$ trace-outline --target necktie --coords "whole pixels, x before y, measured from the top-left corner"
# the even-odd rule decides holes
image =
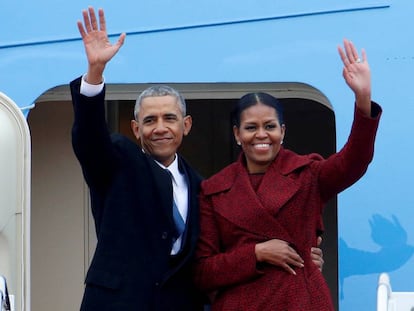
[[[177,236],[176,240],[179,236],[181,236],[184,231],[185,227],[185,223],[180,213],[176,204],[175,200],[173,200],[173,215],[174,221],[176,228],[177,232]]]
[[[178,239],[182,234],[184,231],[185,227],[185,223],[178,209],[175,199],[173,199],[173,217],[177,233],[176,238],[175,236],[174,241]],[[171,177],[171,181],[173,184],[173,177],[172,173],[168,170],[167,171]]]

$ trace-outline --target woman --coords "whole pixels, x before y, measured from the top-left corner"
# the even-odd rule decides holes
[[[320,270],[312,261],[308,250],[317,243],[317,233],[321,228],[321,216],[324,204],[331,198],[358,180],[365,172],[373,156],[375,135],[382,110],[377,104],[371,101],[370,72],[365,52],[362,49],[362,62],[354,45],[349,40],[344,40],[344,49],[338,48],[344,66],[343,75],[346,82],[355,94],[355,110],[353,126],[348,141],[342,150],[326,159],[317,154],[301,156],[282,147],[285,129],[281,107],[276,98],[264,93],[248,94],[242,97],[233,111],[234,126],[233,131],[237,142],[243,150],[238,160],[207,180],[203,182],[201,196],[201,236],[196,250],[195,283],[203,290],[214,295],[212,310],[239,311],[269,310],[320,311],[334,310],[329,290]]]

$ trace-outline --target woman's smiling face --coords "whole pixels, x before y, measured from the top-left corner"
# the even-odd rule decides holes
[[[233,130],[236,141],[240,142],[246,158],[248,171],[251,173],[263,173],[275,158],[278,153],[285,134],[285,126],[280,124],[276,110],[272,107],[262,104],[260,102],[243,110],[240,115],[240,126],[238,127],[234,126]]]

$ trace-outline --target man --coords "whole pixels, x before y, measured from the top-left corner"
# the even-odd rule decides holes
[[[83,23],[78,21],[78,27],[83,40],[88,61],[87,74],[71,82],[71,90],[75,117],[72,132],[73,147],[90,190],[91,202],[97,237],[97,247],[86,277],[86,285],[81,310],[163,311],[168,310],[191,311],[202,310],[203,306],[201,296],[192,284],[191,261],[199,232],[198,215],[198,195],[201,178],[176,152],[184,137],[191,131],[192,119],[186,113],[185,101],[178,92],[167,86],[154,86],[144,91],[137,100],[131,125],[134,135],[140,142],[141,148],[121,135],[110,135],[106,126],[104,104],[105,89],[103,74],[106,65],[124,43],[125,34],[121,34],[117,42],[112,45],[108,39],[103,9],[99,10],[99,24],[93,8],[83,11]],[[321,267],[323,261],[319,249],[315,249],[316,260]]]
[[[110,137],[105,122],[103,72],[106,64],[115,54],[124,42],[126,34],[122,34],[115,45],[110,45],[107,38],[103,11],[99,10],[100,31],[93,8],[83,12],[85,29],[80,21],[78,27],[84,42],[89,65],[87,75],[70,83],[75,115],[73,130],[73,146],[90,189],[92,208],[96,229],[98,244],[86,278],[86,286],[81,310],[202,310],[202,304],[191,282],[190,267],[189,263],[198,234],[198,206],[197,197],[201,178],[176,152],[184,136],[191,130],[192,118],[185,115],[185,102],[176,91],[166,86],[154,87],[147,90],[138,98],[135,110],[135,119],[131,123],[134,134],[141,143],[142,150],[134,143],[121,136]],[[176,202],[185,222],[185,231],[178,234],[173,215],[173,187],[177,189]],[[168,172],[167,166],[173,175],[174,185]]]

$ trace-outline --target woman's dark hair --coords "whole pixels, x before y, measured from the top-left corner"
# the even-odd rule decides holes
[[[266,105],[275,109],[278,120],[281,125],[284,124],[283,115],[283,108],[281,103],[276,98],[269,94],[261,92],[255,93],[249,93],[241,97],[238,101],[234,107],[232,111],[232,121],[234,126],[239,127],[240,125],[240,117],[242,112],[250,107],[255,105],[259,103]]]

